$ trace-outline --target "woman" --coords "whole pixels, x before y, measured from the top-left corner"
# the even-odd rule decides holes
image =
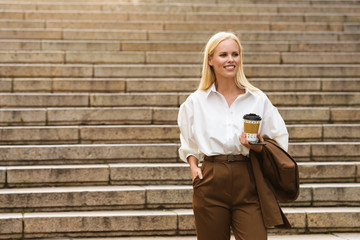
[[[249,83],[244,74],[242,62],[242,48],[238,39],[233,33],[220,32],[211,37],[205,48],[201,81],[198,90],[191,94],[185,102],[180,107],[178,118],[178,123],[181,133],[181,146],[179,150],[180,158],[189,163],[193,182],[193,206],[197,236],[199,240],[229,240],[231,227],[237,240],[262,240],[267,239],[267,233],[263,220],[249,159],[249,150],[261,152],[263,147],[259,145],[249,145],[243,130],[243,114],[254,113],[263,117],[258,136],[261,143],[264,137],[274,139],[283,149],[287,150],[288,144],[288,134],[283,119],[264,93]],[[204,160],[200,169],[198,162]]]

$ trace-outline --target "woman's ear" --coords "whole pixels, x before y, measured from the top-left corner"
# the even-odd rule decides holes
[[[212,61],[212,57],[209,56],[208,59],[208,64],[209,66],[213,66]]]

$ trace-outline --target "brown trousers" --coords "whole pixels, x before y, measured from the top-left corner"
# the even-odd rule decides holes
[[[236,239],[237,240],[267,240],[267,232],[263,221],[254,179],[252,172],[250,161],[237,161],[233,162],[221,161],[213,161],[205,160],[201,167],[203,175],[203,179],[195,178],[193,184],[193,206],[196,230],[198,240],[230,240],[230,227]]]

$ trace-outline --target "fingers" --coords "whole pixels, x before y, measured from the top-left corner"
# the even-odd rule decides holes
[[[194,175],[195,175],[194,178],[195,179],[197,177],[199,177],[199,179],[203,179],[203,177],[202,172],[200,168],[196,169],[196,171]]]
[[[201,169],[199,169],[198,175],[199,179],[203,179],[203,177]]]
[[[200,178],[198,179],[203,179],[203,177],[201,169],[197,167],[196,169],[192,169],[191,172],[193,182],[195,178],[198,177]]]
[[[257,136],[260,142],[264,142],[264,140],[258,132]]]
[[[255,151],[257,152],[261,152],[262,150],[262,146],[256,145],[250,145],[246,138],[246,135],[244,131],[240,137],[240,143],[245,146],[245,147]],[[264,142],[264,139],[261,137],[259,133],[257,135],[260,142]]]
[[[248,140],[247,142],[245,131],[244,133],[243,131],[240,137],[240,142],[241,144],[246,145],[248,144]]]

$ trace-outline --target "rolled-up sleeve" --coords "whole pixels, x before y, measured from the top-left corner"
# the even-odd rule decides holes
[[[270,100],[266,99],[265,110],[264,116],[263,117],[261,131],[261,135],[264,137],[268,137],[274,140],[286,151],[288,150],[288,145],[289,137],[286,125],[277,108],[271,104]]]
[[[198,147],[194,138],[193,130],[192,130],[194,118],[194,115],[192,106],[192,102],[189,100],[185,101],[180,107],[177,120],[180,131],[180,137],[181,145],[179,149],[179,155],[181,160],[185,162],[187,162],[187,157],[191,156],[192,155],[199,159],[199,152]]]

